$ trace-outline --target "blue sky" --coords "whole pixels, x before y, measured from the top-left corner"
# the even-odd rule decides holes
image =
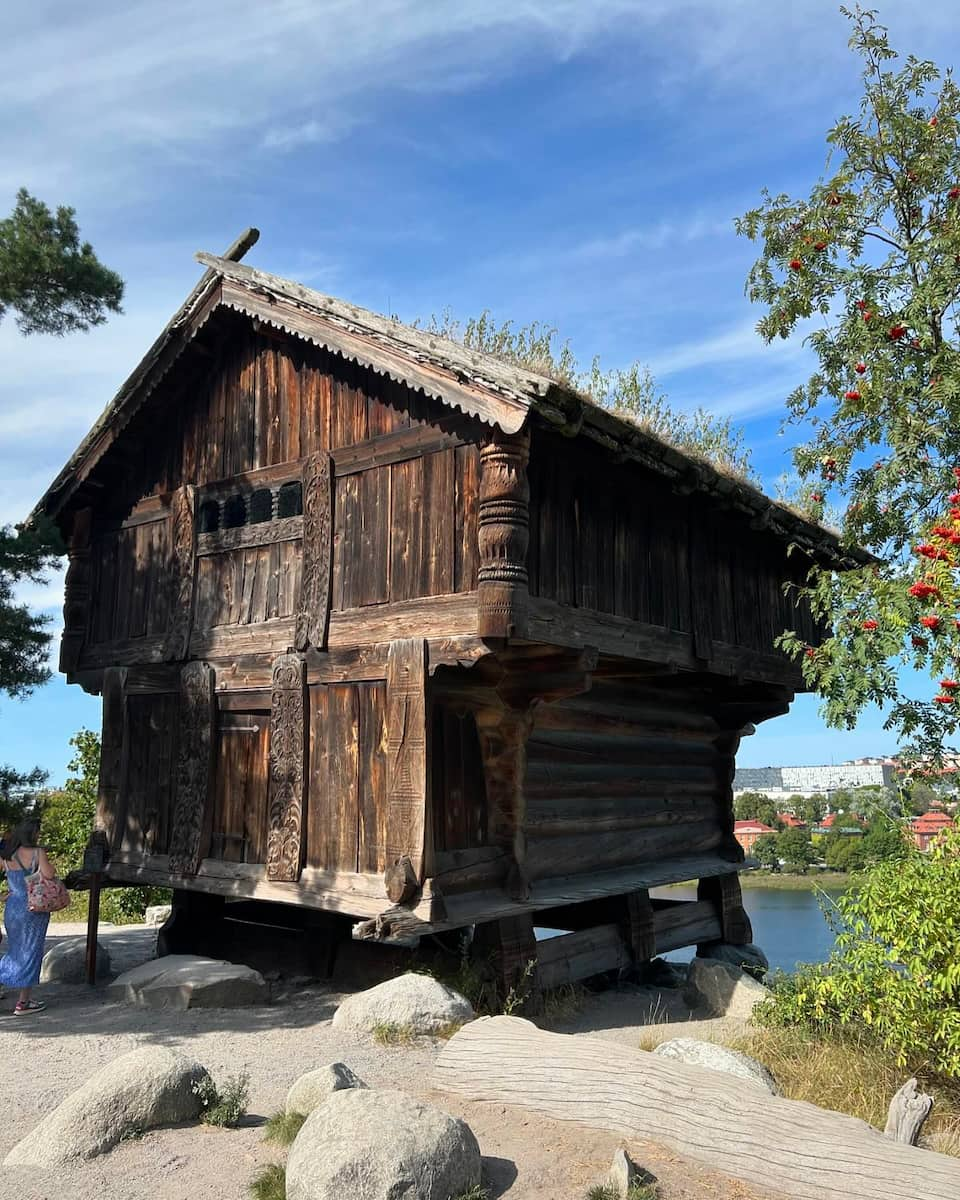
[[[7,14],[0,66],[0,209],[9,209],[20,185],[51,203],[71,203],[100,256],[128,281],[124,314],[95,332],[66,339],[21,338],[9,318],[0,328],[0,522],[23,518],[199,275],[194,250],[221,251],[250,223],[263,231],[247,262],[407,320],[449,308],[464,317],[489,307],[497,318],[557,325],[582,361],[598,353],[606,365],[646,362],[675,407],[705,406],[741,422],[768,490],[789,466],[790,432],[779,433],[784,397],[810,365],[801,345],[762,346],[742,287],[754,248],[734,235],[733,218],[758,202],[760,190],[803,192],[823,168],[826,128],[858,99],[858,66],[846,48],[848,28],[835,3],[752,0],[277,0],[268,3],[98,1],[93,6],[41,0]],[[61,780],[74,730],[99,724],[99,702],[56,679],[23,704],[0,699],[0,758],[24,769],[40,762]],[[825,731],[808,696],[743,744],[741,765],[818,763],[895,749],[877,714],[865,717],[853,735]],[[950,66],[960,43],[953,4],[932,0],[922,6],[888,4],[881,12],[894,45]],[[26,596],[59,619],[61,580]]]

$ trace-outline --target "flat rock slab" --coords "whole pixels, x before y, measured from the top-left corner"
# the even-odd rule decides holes
[[[400,1091],[351,1088],[335,1091],[310,1114],[291,1146],[286,1169],[286,1200],[420,1200],[446,1200],[465,1195],[481,1183],[481,1157],[476,1139],[465,1122]]]
[[[428,1035],[471,1020],[475,1015],[471,1005],[463,996],[427,975],[408,973],[348,997],[335,1012],[332,1023],[334,1027],[370,1032],[379,1026],[393,1026],[420,1035]]]
[[[761,1062],[747,1055],[716,1044],[691,1038],[678,1038],[660,1043],[652,1053],[682,1062],[731,1075],[757,1085],[773,1095],[780,1095],[780,1090],[772,1074]]]
[[[78,984],[86,981],[86,938],[82,936],[60,938],[54,941],[42,960],[40,979],[40,984],[59,983]],[[96,979],[103,979],[111,974],[111,961],[109,952],[102,942],[97,941]]]
[[[169,955],[143,964],[118,977],[108,988],[108,995],[141,1008],[184,1010],[191,1008],[234,1008],[266,1003],[268,996],[267,985],[260,973],[246,966],[192,955]]]
[[[208,1074],[200,1064],[165,1047],[155,1046],[137,1049],[114,1060],[63,1101],[34,1130],[13,1147],[4,1160],[6,1166],[49,1167],[106,1153],[125,1137],[136,1136],[151,1128],[197,1119],[201,1105],[195,1089]]]
[[[161,926],[169,919],[172,913],[172,905],[166,904],[164,905],[148,906],[145,911],[143,923],[147,926]]]

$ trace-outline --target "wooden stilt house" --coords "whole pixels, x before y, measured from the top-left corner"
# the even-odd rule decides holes
[[[836,539],[742,482],[676,450],[556,382],[235,262],[202,254],[204,276],[37,506],[57,521],[69,546],[61,670],[103,701],[103,749],[97,821],[109,844],[107,884],[151,883],[175,888],[175,920],[205,920],[224,899],[274,901],[353,917],[355,937],[393,941],[472,925],[505,968],[534,956],[534,923],[574,931],[539,947],[541,983],[556,983],[687,944],[751,938],[735,874],[743,856],[734,838],[730,780],[743,729],[786,710],[803,679],[773,643],[784,628],[818,641],[809,613],[782,590],[815,559],[843,565]],[[691,878],[702,881],[697,902],[650,902],[649,888]]]

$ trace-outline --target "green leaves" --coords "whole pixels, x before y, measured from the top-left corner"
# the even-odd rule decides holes
[[[0,319],[7,308],[17,311],[17,324],[23,334],[50,333],[57,335],[85,330],[104,322],[108,311],[119,312],[124,286],[119,276],[99,262],[90,243],[81,242],[73,208],[60,206],[55,214],[43,203],[21,188],[12,216],[0,222]]]
[[[960,832],[950,831],[924,855],[902,840],[896,851],[860,876],[858,886],[837,900],[838,947],[826,965],[804,967],[792,979],[779,981],[773,1000],[766,1004],[761,1017],[769,1024],[811,1024],[825,1031],[855,1030],[864,1022],[877,1042],[895,1054],[899,1063],[960,1079]],[[869,854],[873,829],[863,840],[863,852]]]
[[[760,243],[761,253],[747,277],[747,295],[765,308],[757,327],[764,340],[793,335],[800,320],[818,322],[805,340],[820,362],[817,370],[786,399],[791,421],[802,425],[806,439],[794,453],[800,484],[797,506],[816,520],[827,509],[838,510],[842,538],[873,551],[880,565],[841,577],[816,569],[809,578],[806,598],[833,634],[811,657],[796,639],[783,638],[782,647],[803,658],[804,677],[824,696],[824,713],[830,724],[850,728],[866,704],[890,705],[891,722],[905,735],[919,730],[936,755],[959,724],[951,705],[932,706],[932,695],[908,699],[899,692],[898,663],[924,667],[935,675],[960,658],[960,634],[954,620],[960,607],[956,560],[916,563],[915,548],[939,521],[960,534],[960,516],[950,512],[960,447],[960,90],[934,64],[908,58],[899,63],[874,12],[853,8],[851,46],[862,60],[863,97],[857,117],[842,116],[826,136],[832,153],[826,170],[804,199],[763,193],[762,204],[739,220],[738,231]],[[908,593],[917,580],[935,582],[937,599],[923,605]],[[924,618],[939,617],[936,630],[925,629]]]

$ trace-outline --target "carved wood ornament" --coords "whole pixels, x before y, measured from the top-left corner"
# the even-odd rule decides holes
[[[64,623],[61,645],[59,670],[68,674],[75,670],[79,661],[86,635],[91,590],[90,541],[92,509],[86,508],[76,512],[69,542],[63,613]]]
[[[196,874],[199,866],[200,850],[212,774],[214,717],[214,672],[205,662],[192,662],[184,666],[181,673],[179,724],[176,778],[176,792],[169,853],[171,871],[180,874]]]
[[[481,637],[523,637],[526,631],[528,604],[527,552],[529,540],[529,487],[526,470],[529,458],[530,437],[527,431],[508,436],[496,431],[480,451],[479,511],[478,632]]]
[[[303,468],[303,558],[300,599],[295,624],[294,647],[301,652],[309,646],[322,650],[326,643],[331,590],[332,520],[332,462],[329,453],[314,453],[305,460]]]
[[[395,864],[404,856],[408,857],[418,883],[423,879],[424,820],[427,786],[426,735],[426,642],[421,638],[391,641],[387,664],[386,726],[387,742],[387,796],[386,855],[389,864]]]
[[[301,871],[303,850],[303,804],[306,773],[306,669],[304,661],[297,654],[284,654],[275,659],[272,675],[269,781],[269,823],[267,853],[267,879],[280,882],[297,882]]]
[[[182,660],[187,656],[190,637],[196,556],[195,487],[187,483],[174,493],[172,504],[173,538],[173,552],[171,614],[164,650],[164,661]]]

